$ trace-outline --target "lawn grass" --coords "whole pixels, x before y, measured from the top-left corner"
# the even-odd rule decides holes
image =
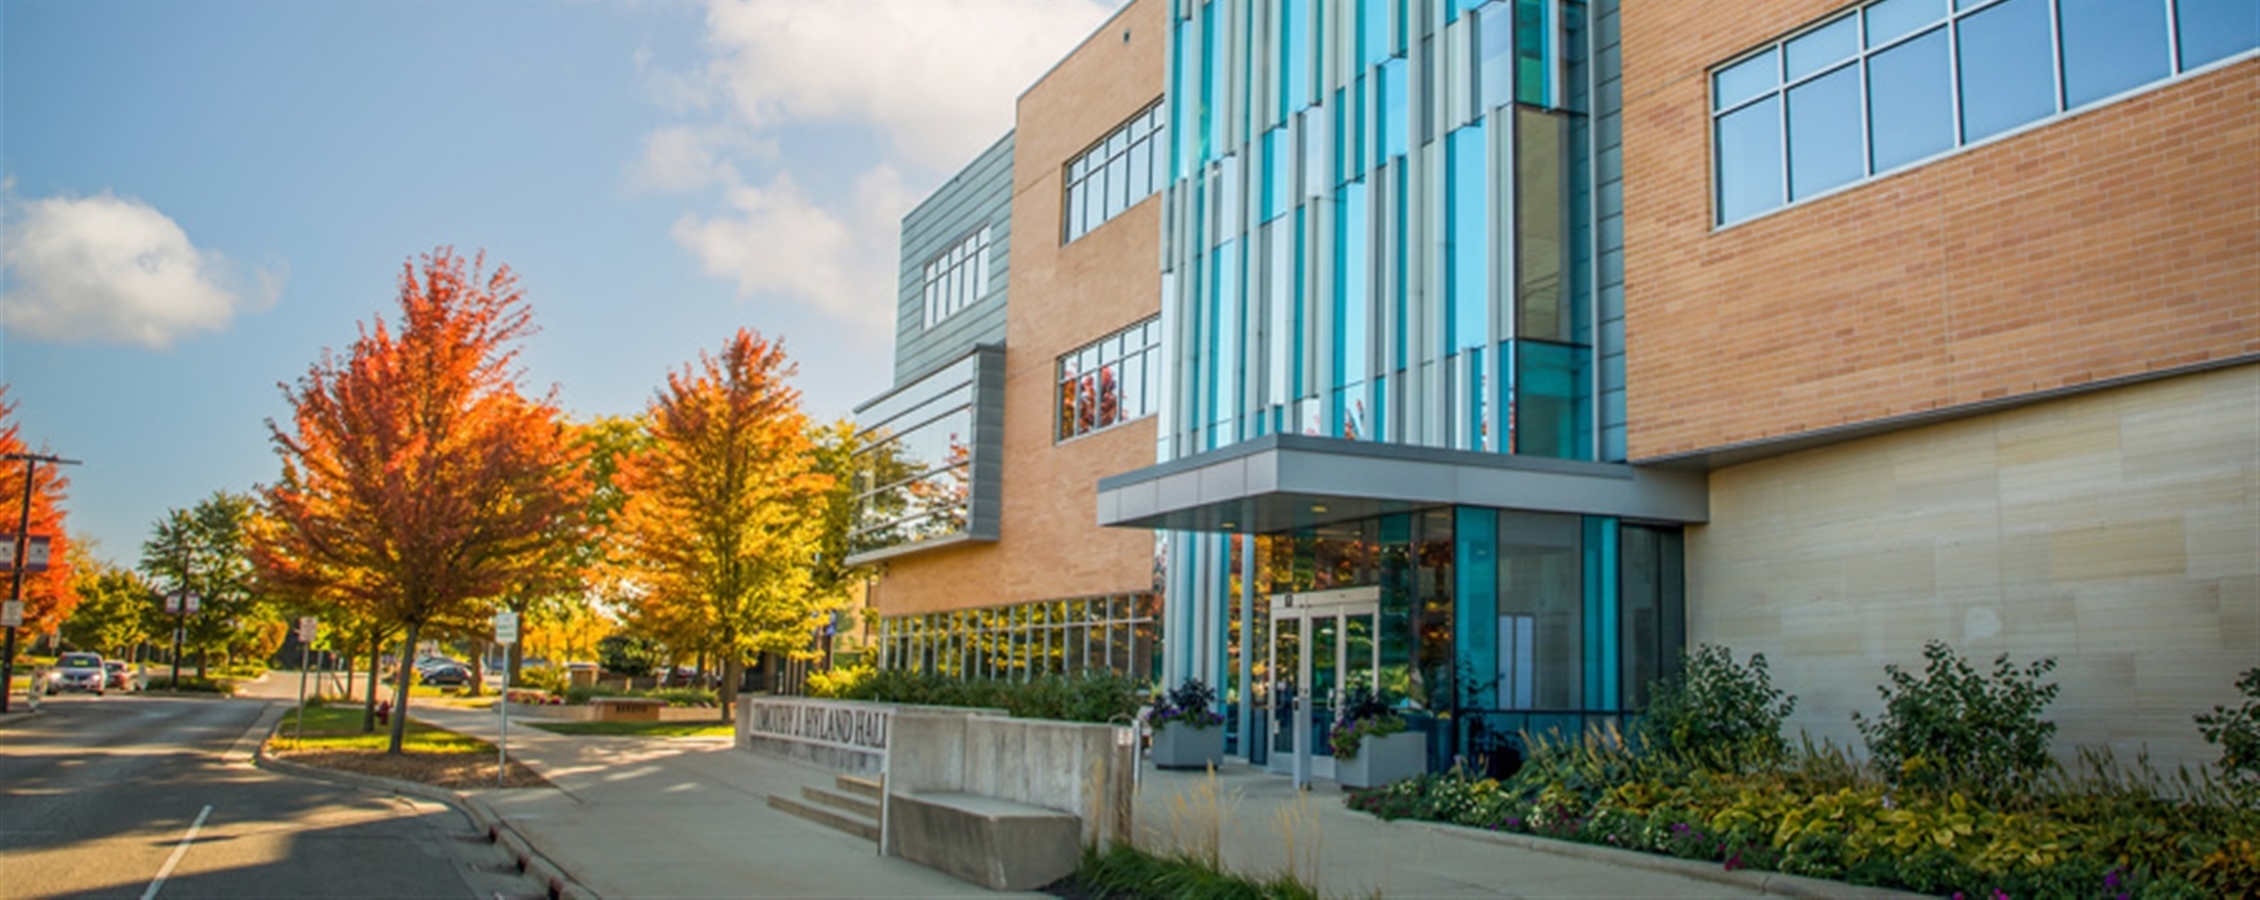
[[[688,721],[656,722],[581,722],[525,721],[528,726],[560,734],[585,735],[663,737],[734,737],[734,727],[731,723]]]
[[[296,709],[284,715],[274,734],[277,745],[295,751],[354,750],[383,751],[389,747],[389,725],[380,723],[375,733],[362,733],[362,710],[358,705],[314,707],[306,710],[304,736],[299,738]],[[485,741],[411,720],[408,724],[402,750],[413,753],[456,754],[470,753],[493,754],[496,748]]]

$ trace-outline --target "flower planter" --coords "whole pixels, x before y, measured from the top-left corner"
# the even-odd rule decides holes
[[[1427,737],[1424,732],[1406,731],[1381,737],[1368,736],[1361,740],[1359,751],[1354,759],[1337,759],[1335,763],[1336,781],[1344,788],[1367,788],[1376,787],[1424,773],[1427,767]]]
[[[1175,768],[1197,769],[1221,765],[1224,746],[1224,729],[1220,726],[1196,727],[1177,722],[1171,722],[1154,729],[1152,741],[1151,758],[1155,767],[1168,769]]]

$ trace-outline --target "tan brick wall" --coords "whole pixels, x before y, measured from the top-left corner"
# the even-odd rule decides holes
[[[1778,685],[1800,698],[1791,726],[1857,746],[1851,711],[1877,715],[1886,662],[1919,669],[1925,641],[1943,639],[1987,669],[2001,652],[2018,662],[2053,656],[2061,691],[2049,714],[2059,725],[2056,750],[2067,757],[2077,745],[2110,745],[2123,761],[2146,747],[2163,766],[2213,759],[2189,717],[2236,699],[2233,680],[2260,659],[2260,363],[2082,394],[1959,421],[1902,431],[1712,472],[1710,522],[1687,531],[1690,645],[1710,643],[1767,655]]]
[[[889,560],[876,600],[885,615],[1151,590],[1153,538],[1147,531],[1099,528],[1096,523],[1096,483],[1100,478],[1149,465],[1155,460],[1155,422],[1150,418],[1062,443],[1054,443],[1057,356],[1159,311],[1159,196],[1152,197],[1068,245],[1060,245],[1064,166],[1072,158],[1159,97],[1163,88],[1166,6],[1162,0],[1137,0],[1114,17],[1019,100],[1014,167],[1012,269],[1009,282],[1001,539]]]
[[[2260,61],[2250,60],[1780,212],[1713,231],[1706,68],[1844,6],[1834,0],[1721,3],[1628,0],[1622,8],[1629,455],[1636,461],[2260,352]]]

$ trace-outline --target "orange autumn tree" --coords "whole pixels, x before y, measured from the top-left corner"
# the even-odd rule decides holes
[[[650,442],[625,458],[620,473],[627,490],[615,527],[625,578],[633,586],[626,606],[632,625],[681,649],[714,652],[724,660],[721,717],[729,719],[745,658],[760,652],[803,654],[832,606],[813,589],[811,567],[822,538],[825,501],[833,478],[821,472],[797,391],[784,382],[794,371],[780,345],[741,328],[714,357],[702,352],[696,365],[671,374],[646,414]]]
[[[45,572],[27,573],[23,584],[24,616],[21,632],[34,635],[52,632],[71,614],[79,599],[73,585],[70,548],[62,505],[69,482],[56,464],[41,462],[33,467],[29,534],[49,537],[50,566]],[[20,459],[0,459],[0,534],[15,534],[22,514],[25,485],[26,463]],[[15,404],[6,400],[6,386],[0,383],[0,455],[31,453],[20,434]],[[0,540],[0,552],[10,556],[6,564],[0,564],[0,600],[7,599],[13,545]]]
[[[269,422],[283,476],[263,493],[263,506],[275,527],[262,529],[255,553],[263,576],[404,630],[402,660],[409,659],[424,629],[469,629],[511,590],[553,578],[554,549],[585,502],[586,478],[552,398],[529,399],[519,391],[514,343],[536,330],[514,276],[506,266],[485,274],[483,256],[469,261],[443,248],[405,265],[399,286],[397,327],[381,318],[366,326],[342,360],[326,352],[294,386],[282,386],[293,412],[289,429]],[[389,753],[401,753],[413,668],[402,665],[395,682]]]

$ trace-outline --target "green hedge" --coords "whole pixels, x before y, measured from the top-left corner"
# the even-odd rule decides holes
[[[1107,674],[1044,677],[1026,681],[953,678],[939,675],[895,670],[873,672],[836,687],[818,687],[812,693],[833,698],[922,705],[1001,708],[1018,717],[1087,722],[1127,721],[1139,706],[1142,684],[1131,679]]]

